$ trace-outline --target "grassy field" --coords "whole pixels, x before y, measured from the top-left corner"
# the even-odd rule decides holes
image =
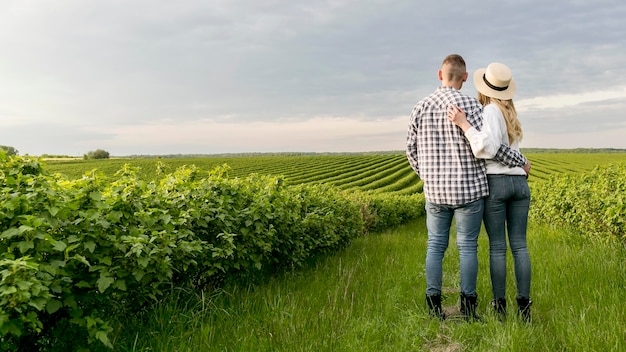
[[[428,317],[424,303],[425,282],[424,267],[427,236],[423,218],[416,222],[383,232],[357,238],[350,246],[336,255],[320,258],[301,269],[254,283],[231,283],[217,290],[199,292],[177,291],[144,315],[120,322],[125,330],[117,332],[115,344],[122,351],[470,351],[626,351],[626,249],[592,241],[570,230],[554,228],[531,221],[528,237],[533,267],[532,300],[533,323],[524,325],[512,315],[502,324],[491,314],[486,234],[480,237],[479,312],[486,317],[486,323],[466,323],[454,318],[442,323]],[[302,156],[171,159],[117,159],[98,161],[54,161],[48,163],[48,170],[76,178],[94,168],[111,175],[126,163],[140,167],[146,179],[153,177],[156,164],[162,162],[170,171],[181,165],[195,165],[205,170],[227,163],[233,176],[242,176],[253,172],[285,175],[289,183],[328,183],[344,189],[371,189],[375,191],[399,193],[412,186],[411,192],[419,192],[419,179],[406,175],[411,172],[403,153],[386,155]],[[623,161],[626,154],[535,153],[526,155],[534,165],[529,180],[533,192],[541,192],[542,181],[555,174],[585,172],[599,165]],[[447,311],[454,314],[458,305],[458,254],[452,238],[444,263],[444,304]],[[512,262],[509,254],[508,302],[513,311],[515,293]],[[381,187],[370,188],[377,182]]]
[[[490,312],[487,238],[481,233],[479,250],[480,266],[478,286],[480,312],[486,319],[485,323],[466,323],[453,318],[442,323],[428,316],[424,304],[425,281],[424,268],[426,241],[425,223],[421,221],[355,240],[350,247],[334,256],[323,258],[303,269],[253,285],[231,285],[214,292],[179,292],[138,321],[128,322],[123,351],[466,351],[626,351],[626,270],[626,253],[624,249],[590,241],[576,234],[532,223],[529,232],[529,245],[533,267],[532,298],[532,324],[523,324],[511,314],[503,324]],[[458,254],[453,240],[444,261],[445,310],[456,311],[458,304]],[[513,306],[515,292],[511,262],[509,272],[507,293],[509,305]]]

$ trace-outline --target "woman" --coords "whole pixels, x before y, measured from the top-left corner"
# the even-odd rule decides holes
[[[530,299],[531,266],[526,238],[528,214],[530,202],[530,192],[527,181],[527,176],[531,166],[510,168],[490,159],[494,157],[501,143],[508,145],[513,149],[519,150],[519,144],[523,135],[512,98],[516,87],[510,70],[506,65],[499,63],[492,63],[486,68],[477,70],[473,76],[475,86],[479,93],[478,100],[484,106],[483,115],[483,126],[480,133],[467,122],[465,113],[456,106],[451,106],[448,110],[448,119],[464,130],[476,157],[486,159],[489,195],[485,200],[483,221],[489,238],[490,256],[490,270],[493,298],[492,305],[502,320],[506,315],[506,272],[507,234],[514,261],[514,269],[516,281],[518,310],[524,322],[530,321],[530,307],[532,303]]]

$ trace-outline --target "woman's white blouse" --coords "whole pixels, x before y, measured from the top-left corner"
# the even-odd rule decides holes
[[[506,125],[503,115],[496,104],[490,104],[484,107],[483,114],[483,126],[481,132],[473,127],[467,130],[465,134],[470,143],[473,153],[477,158],[486,159],[487,174],[527,175],[522,167],[508,167],[492,159],[496,154],[501,144],[509,145],[510,148],[519,151],[519,141],[513,141],[513,143],[509,143]]]

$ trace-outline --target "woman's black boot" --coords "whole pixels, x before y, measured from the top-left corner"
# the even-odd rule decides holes
[[[504,298],[495,298],[491,303],[500,321],[504,321],[506,317],[507,312],[506,309],[506,299]]]
[[[461,292],[460,296],[461,300],[461,305],[460,310],[463,317],[466,321],[482,321],[482,317],[481,317],[476,313],[477,303],[477,295],[470,296],[465,294],[466,293]]]
[[[530,308],[533,302],[528,298],[519,297],[517,298],[518,310],[519,314],[522,320],[523,321],[528,323],[531,321]]]

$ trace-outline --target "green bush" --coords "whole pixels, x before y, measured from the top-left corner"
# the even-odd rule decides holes
[[[113,349],[112,338],[115,328],[114,316],[132,315],[163,299],[170,289],[180,286],[218,285],[224,280],[260,273],[266,274],[300,265],[313,256],[338,249],[369,230],[396,225],[423,212],[423,202],[409,197],[350,195],[324,185],[286,186],[282,178],[258,175],[251,175],[244,178],[228,178],[228,167],[220,167],[208,172],[184,166],[169,174],[163,174],[163,165],[159,165],[156,178],[148,182],[138,178],[138,169],[126,165],[110,178],[95,171],[86,173],[82,178],[71,180],[47,173],[39,159],[15,157],[0,154],[0,318],[0,350],[71,350],[100,344]]]
[[[132,170],[123,170],[117,176],[118,180],[112,183],[95,175],[75,181],[66,181],[45,174],[38,161],[27,159],[2,159],[0,205],[0,269],[5,279],[0,289],[0,328],[2,348],[11,350],[71,346],[86,346],[98,341],[112,348],[108,335],[113,330],[108,319],[118,311],[138,309],[161,297],[163,290],[168,287],[173,270],[183,266],[202,250],[201,242],[195,239],[190,231],[178,229],[162,208],[156,208],[150,193],[154,189],[137,181]]]
[[[595,168],[590,172],[578,174],[566,174],[553,176],[546,181],[538,184],[533,196],[531,207],[531,216],[537,219],[557,225],[572,225],[583,233],[588,235],[606,240],[618,240],[626,244],[626,193],[626,163],[619,163]]]
[[[419,217],[425,215],[425,199],[423,193],[416,193],[408,195],[398,195],[381,193],[359,192],[353,192],[347,195],[354,202],[359,205],[361,216],[364,222],[364,230],[373,232],[378,231],[402,224]]]
[[[92,159],[109,159],[110,155],[107,151],[101,149],[97,149],[94,151],[90,151],[87,153],[83,155],[83,159],[87,160]]]
[[[11,146],[6,146],[0,145],[0,152],[2,152],[6,153],[6,155],[10,156],[14,156],[19,154],[18,150]]]

